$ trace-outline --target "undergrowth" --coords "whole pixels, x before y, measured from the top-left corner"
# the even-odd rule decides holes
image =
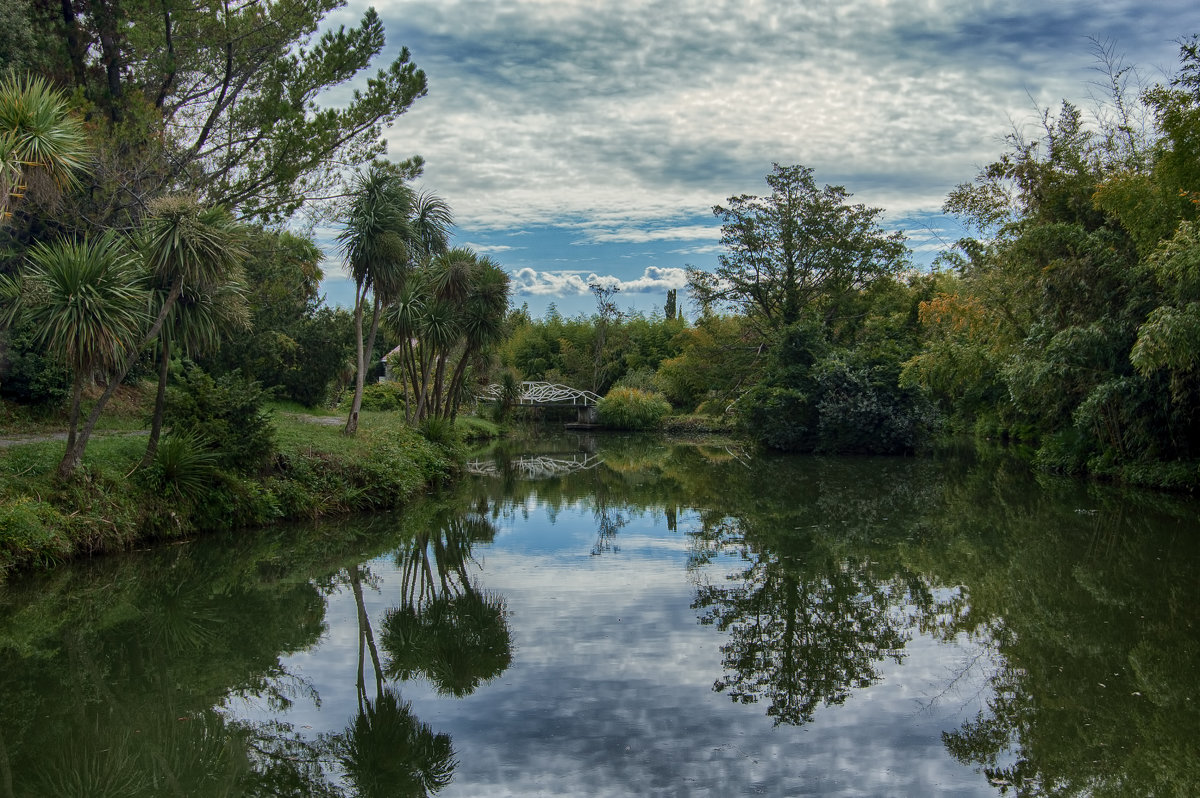
[[[73,557],[130,548],[139,542],[181,537],[202,532],[265,525],[276,521],[399,507],[420,492],[453,476],[462,457],[457,439],[432,444],[393,413],[363,413],[357,437],[344,437],[340,427],[275,414],[275,451],[266,466],[249,474],[214,468],[212,459],[190,441],[165,437],[152,466],[137,470],[147,440],[141,435],[98,436],[92,440],[76,478],[64,483],[55,474],[65,446],[61,441],[30,443],[0,449],[0,577],[15,568],[48,567]]]

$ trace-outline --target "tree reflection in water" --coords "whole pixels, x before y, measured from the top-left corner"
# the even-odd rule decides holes
[[[702,680],[738,701],[758,702],[779,726],[823,722],[826,712],[891,673],[925,635],[927,655],[938,639],[966,646],[987,665],[971,676],[986,705],[982,712],[943,734],[944,749],[1004,794],[1082,796],[1192,795],[1200,781],[1200,547],[1194,502],[1042,479],[1002,462],[817,458],[733,458],[722,448],[614,438],[601,448],[606,465],[560,478],[512,485],[499,476],[462,485],[473,498],[411,507],[405,513],[293,535],[271,530],[64,568],[24,589],[14,582],[0,591],[6,617],[0,633],[0,796],[425,796],[465,775],[449,737],[419,720],[406,700],[404,680],[421,678],[447,697],[465,695],[504,672],[513,658],[505,603],[482,589],[471,550],[496,535],[490,519],[536,507],[546,516],[591,507],[599,530],[575,537],[573,556],[621,538],[613,533],[625,520],[655,517],[687,537],[695,613],[721,635],[722,659]],[[337,710],[333,733],[317,734],[289,722],[291,705],[321,701],[302,669],[290,669],[288,656],[314,649],[327,634],[326,602],[341,593],[358,608],[357,663],[343,662],[335,648],[336,679],[354,682],[357,701]],[[394,553],[397,577],[387,584],[362,564]],[[366,598],[380,589],[389,611],[369,617]]]
[[[349,568],[349,578],[356,602],[359,633],[356,687],[359,711],[338,741],[339,761],[357,796],[423,797],[438,792],[451,782],[457,762],[450,737],[421,722],[388,679],[406,681],[422,675],[441,693],[462,698],[505,671],[511,662],[511,639],[502,598],[477,590],[468,572],[473,544],[493,540],[495,528],[481,511],[464,514],[443,508],[397,549],[394,563],[401,574],[400,603],[385,614],[380,642],[388,661],[382,662],[362,593],[363,578],[357,565]],[[375,689],[374,699],[368,695],[366,663],[369,656]]]
[[[468,577],[472,544],[492,537],[495,530],[478,516],[455,521],[451,505],[412,507],[407,514],[301,532],[267,531],[65,568],[20,591],[10,583],[1,594],[7,615],[0,636],[0,797],[158,798],[162,796],[308,796],[312,798],[432,795],[450,782],[457,763],[450,738],[418,720],[392,679],[423,675],[461,696],[503,671],[511,660],[511,643],[502,601],[479,590]],[[315,736],[288,721],[286,713],[299,698],[319,706],[315,686],[283,664],[285,655],[314,648],[325,631],[326,597],[343,589],[352,594],[358,610],[357,710],[343,731]],[[427,622],[419,645],[401,652],[376,639],[363,594],[377,581],[361,562],[399,547],[398,567],[415,578],[416,590],[403,592],[393,614],[415,609]],[[455,622],[437,627],[428,608],[446,607]],[[227,709],[232,704],[263,709],[243,718]]]
[[[382,687],[375,700],[366,700],[340,740],[338,760],[357,796],[364,798],[421,798],[439,791],[450,783],[457,763],[449,734],[435,732],[413,714],[409,703],[403,701],[393,686]]]
[[[885,661],[901,662],[919,615],[940,610],[929,591],[916,588],[905,576],[879,576],[867,561],[839,560],[804,534],[783,537],[784,550],[752,545],[741,528],[751,520],[725,520],[695,533],[710,547],[707,558],[719,552],[734,553],[746,564],[728,575],[724,584],[698,583],[693,608],[701,610],[700,623],[714,625],[729,636],[721,647],[725,671],[714,683],[714,689],[741,703],[765,702],[773,722],[797,725],[810,722],[819,707],[844,703],[854,689],[868,687],[880,678],[879,664]]]

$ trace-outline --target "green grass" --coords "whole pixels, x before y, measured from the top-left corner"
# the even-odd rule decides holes
[[[153,469],[136,469],[147,445],[144,435],[102,435],[91,440],[76,478],[64,484],[55,474],[66,447],[63,441],[35,442],[0,448],[0,578],[14,568],[44,567],[75,556],[129,548],[139,542],[244,526],[258,526],[281,520],[399,507],[420,492],[456,473],[461,454],[458,444],[436,445],[424,439],[395,412],[362,413],[358,435],[344,437],[341,423],[328,426],[286,412],[275,412],[276,453],[261,474],[216,473],[205,485],[182,491],[167,488]]]
[[[456,429],[459,436],[464,440],[483,440],[501,438],[505,429],[499,424],[493,421],[475,416],[459,416],[456,420]]]

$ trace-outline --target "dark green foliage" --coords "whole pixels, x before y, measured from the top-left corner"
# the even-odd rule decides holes
[[[658,391],[655,379],[656,371],[648,365],[629,371],[614,383],[614,388],[622,388],[635,389],[647,393],[653,393]]]
[[[290,233],[255,230],[249,239],[246,265],[246,299],[250,309],[251,329],[222,343],[220,349],[206,354],[197,361],[214,376],[237,370],[259,381],[266,389],[277,389],[278,395],[309,407],[322,406],[335,388],[346,381],[343,375],[353,360],[353,317],[348,311],[321,306],[319,291],[321,252],[310,239]]]
[[[450,783],[457,763],[450,736],[443,733],[435,733],[429,725],[420,721],[412,711],[411,704],[402,700],[394,688],[387,688],[373,701],[366,701],[362,711],[354,717],[343,742],[340,763],[358,796],[426,796],[434,794]]]
[[[509,419],[520,397],[522,388],[520,376],[511,368],[502,368],[495,379],[500,387],[499,395],[492,405],[491,411],[493,420],[497,422],[503,422]]]
[[[845,303],[877,279],[896,274],[906,264],[908,253],[902,232],[886,233],[877,221],[883,210],[849,203],[850,194],[841,186],[816,187],[811,167],[775,165],[766,180],[772,193],[762,197],[743,195],[729,198],[727,206],[715,206],[712,213],[722,219],[722,244],[725,250],[714,273],[689,271],[690,290],[703,307],[726,305],[739,310],[765,329],[784,327],[808,318],[820,318],[833,325],[846,313]]]
[[[488,682],[507,670],[512,660],[511,633],[507,625],[505,604],[501,597],[468,592],[463,595],[450,597],[442,596],[419,608],[411,605],[395,608],[385,615],[380,645],[390,654],[386,674],[392,678],[407,681],[420,676],[427,678],[440,693],[461,698],[471,694],[482,684]],[[435,565],[444,568],[455,564],[438,561]]]
[[[646,369],[657,370],[664,361],[679,354],[681,346],[679,337],[688,325],[682,318],[668,319],[634,313],[605,320],[599,371],[596,366],[596,353],[601,321],[599,315],[566,319],[555,312],[540,320],[531,320],[526,313],[516,312],[510,317],[508,338],[501,347],[500,357],[503,364],[514,369],[526,380],[544,380],[580,388],[590,388],[599,374],[600,384],[597,393],[604,394],[628,373]]]
[[[217,473],[218,455],[207,441],[190,429],[168,435],[160,441],[152,462],[143,473],[143,478],[149,487],[165,496],[192,502],[200,500],[209,489]]]
[[[736,403],[741,424],[751,436],[770,447],[788,451],[873,454],[895,454],[913,451],[933,427],[936,417],[933,407],[916,389],[898,387],[898,368],[895,358],[873,358],[867,345],[857,350],[834,349],[825,339],[821,328],[812,324],[800,324],[787,328],[772,351],[764,379]]]
[[[597,414],[601,423],[610,428],[626,430],[654,430],[661,427],[664,419],[669,413],[671,409],[670,405],[661,394],[648,392],[634,388],[614,388],[597,404]]]
[[[217,453],[217,463],[221,469],[251,474],[263,468],[274,454],[274,426],[270,411],[265,407],[266,395],[260,384],[235,372],[214,379],[198,367],[187,368],[181,382],[169,391],[167,406],[167,419],[174,433],[190,433],[209,441]]]
[[[28,496],[0,501],[0,577],[14,563],[38,567],[50,566],[66,558],[72,551],[72,542],[64,533],[61,512],[51,504]]]
[[[1031,142],[1011,136],[1010,150],[975,180],[952,193],[946,207],[988,234],[984,241],[965,241],[957,258],[958,273],[921,307],[927,330],[925,350],[906,364],[905,381],[932,389],[962,428],[985,416],[994,434],[1039,440],[1038,464],[1047,470],[1118,477],[1161,473],[1156,465],[1192,461],[1200,452],[1200,374],[1196,355],[1200,250],[1192,221],[1197,213],[1196,133],[1200,130],[1200,95],[1187,76],[1193,74],[1198,54],[1184,41],[1180,75],[1171,86],[1151,88],[1142,98],[1154,115],[1158,130],[1137,136],[1128,128],[1115,138],[1103,118],[1090,127],[1076,108],[1065,103],[1056,115],[1045,113],[1042,138]]]
[[[0,335],[2,358],[7,360],[7,371],[0,375],[0,395],[22,403],[54,405],[62,404],[69,396],[71,389],[71,373],[69,369],[47,356],[44,347],[33,346],[33,331],[29,324],[22,324]]]
[[[370,384],[365,387],[362,400],[362,409],[366,411],[396,411],[403,412],[405,404],[402,387],[399,383],[389,381]]]
[[[346,168],[366,163],[386,151],[381,132],[426,92],[426,81],[403,47],[393,48],[393,60],[371,74],[368,68],[385,47],[384,25],[374,9],[366,9],[357,24],[335,25],[325,19],[342,5],[335,0],[308,0],[271,6],[214,5],[176,2],[87,4],[73,0],[59,4],[37,4],[30,17],[47,72],[88,104],[100,133],[104,179],[97,182],[95,202],[109,215],[134,214],[145,198],[172,184],[204,193],[205,200],[239,208],[243,215],[275,221],[286,218],[316,193],[327,194]],[[324,104],[330,92],[345,92],[334,108]],[[355,80],[358,87],[352,94],[341,87]]]
[[[819,419],[815,451],[832,453],[889,454],[912,452],[926,437],[936,423],[936,413],[932,405],[916,390],[897,388],[895,380],[878,380],[870,370],[838,363],[821,373],[816,382],[816,412]]]
[[[751,389],[737,404],[736,409],[740,425],[753,438],[772,448],[787,451],[812,451],[816,449],[819,419],[816,403],[810,393],[793,388],[760,384]]]
[[[458,440],[454,420],[449,418],[430,416],[422,420],[419,425],[420,434],[429,442],[445,446],[454,446]]]

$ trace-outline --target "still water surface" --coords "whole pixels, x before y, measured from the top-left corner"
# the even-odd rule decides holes
[[[68,567],[6,586],[0,594],[0,796],[283,796],[1200,795],[1200,533],[1195,502],[1035,477],[1004,458],[866,459],[769,457],[723,446],[616,437],[565,437],[481,455],[456,489],[397,514],[203,540]]]

